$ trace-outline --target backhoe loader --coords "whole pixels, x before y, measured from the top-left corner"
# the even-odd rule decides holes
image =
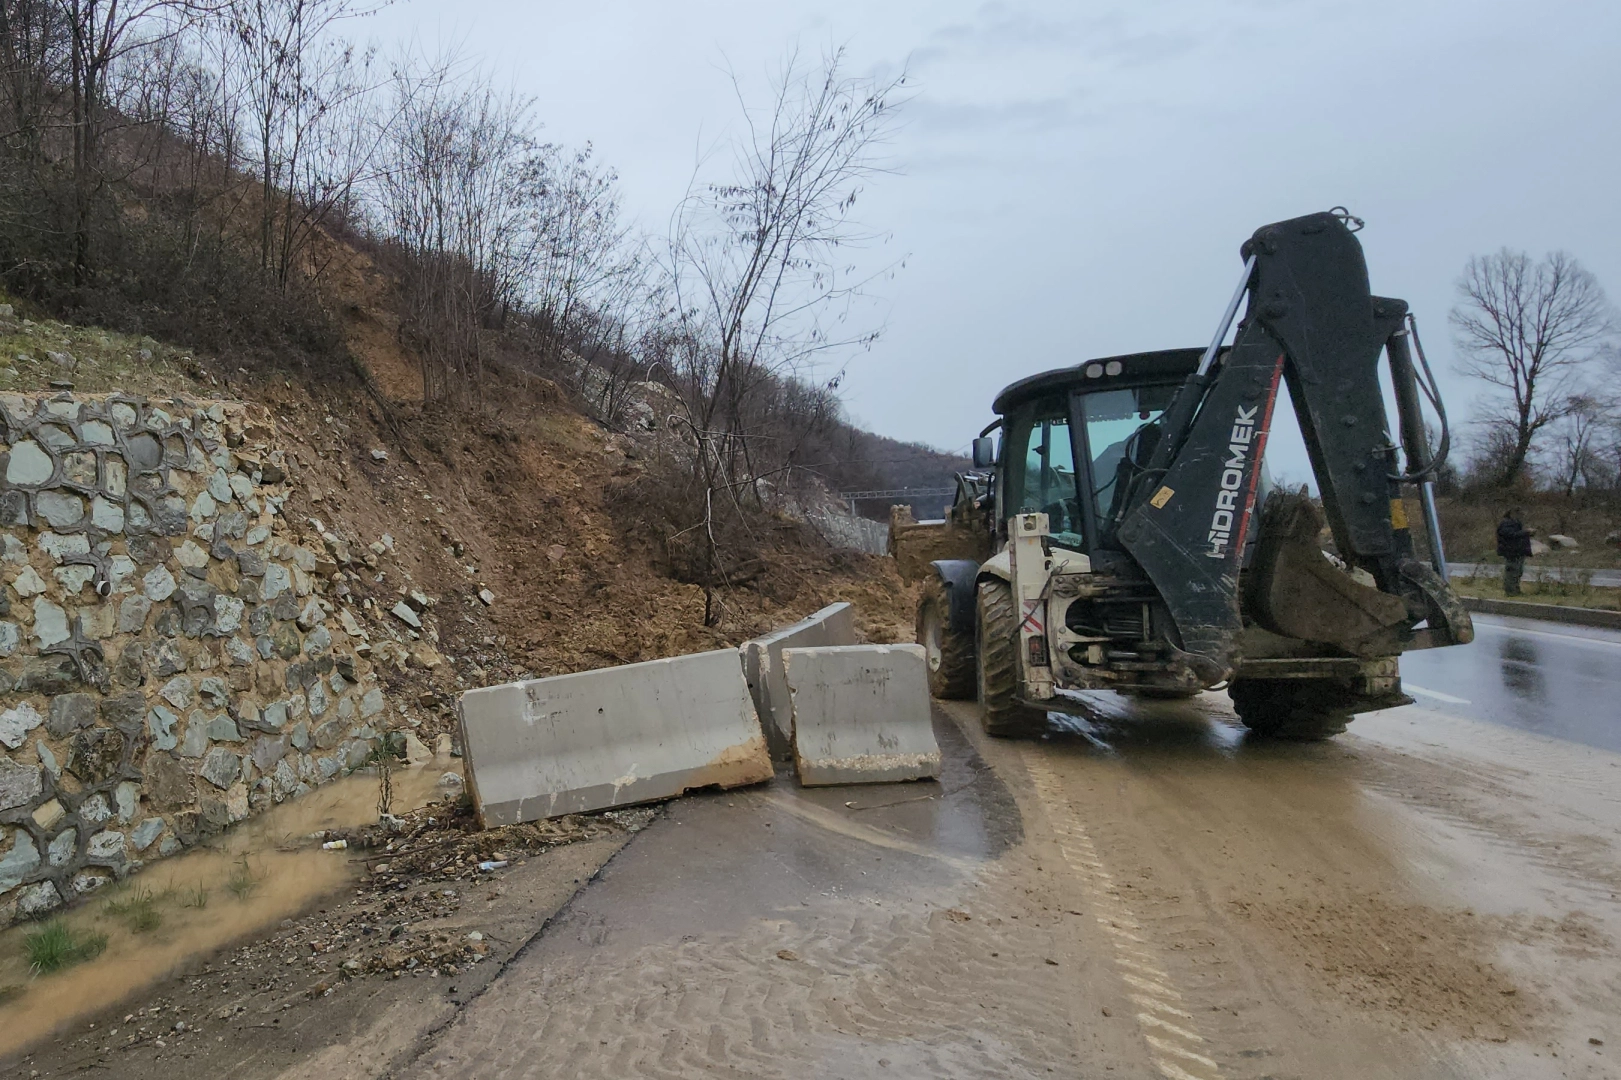
[[[1469,615],[1449,587],[1432,483],[1449,444],[1445,412],[1405,301],[1372,295],[1355,217],[1338,208],[1262,227],[1242,246],[1243,274],[1208,347],[1103,357],[1019,380],[994,398],[995,419],[973,443],[973,471],[958,476],[958,494],[943,523],[915,523],[904,506],[892,511],[891,548],[905,575],[924,580],[916,621],[935,697],[977,698],[988,734],[1015,737],[1037,734],[1065,691],[1108,689],[1148,697],[1176,697],[1225,688],[1242,723],[1261,736],[1319,739],[1343,731],[1352,714],[1406,704],[1398,664],[1403,651],[1468,643],[1474,637]],[[1263,460],[1280,386],[1288,388],[1319,494],[1275,489],[1266,480]],[[1400,445],[1390,435],[1380,377],[1381,354],[1388,366]],[[1431,448],[1421,399],[1438,415],[1440,437]],[[1404,495],[1415,495],[1418,537]]]

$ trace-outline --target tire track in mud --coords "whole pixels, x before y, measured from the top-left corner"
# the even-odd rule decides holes
[[[533,955],[403,1075],[410,1078],[464,1076],[493,1080],[521,1077],[705,1077],[724,1074],[777,1077],[916,1075],[970,1077],[1073,1075],[1080,1064],[1063,988],[1038,975],[1048,946],[1022,927],[1008,927],[989,937],[981,919],[958,922],[946,908],[921,916],[873,908],[869,915],[829,912],[806,923],[784,919],[762,920],[738,935],[616,950],[598,926],[576,926],[576,934],[602,943],[549,956]]]
[[[1053,875],[1036,873],[1034,852],[1020,846],[995,859],[962,856],[817,806],[767,794],[759,800],[772,825],[760,848],[726,839],[724,857],[707,863],[710,839],[735,832],[740,817],[718,800],[693,800],[637,839],[643,851],[597,882],[474,1002],[396,1075],[403,1080],[472,1076],[485,1080],[539,1077],[668,1078],[726,1075],[807,1080],[920,1076],[1009,1079],[1086,1075],[1110,1062],[1126,1076],[1147,1073],[1147,1055],[1130,1027],[1094,1019],[1117,995],[1103,993],[1106,951],[1077,942],[1074,918],[1063,915]],[[717,909],[718,916],[677,916],[669,925],[648,927],[647,917],[670,903]],[[782,888],[783,870],[805,870],[804,887]],[[670,888],[672,870],[685,879]]]
[[[1117,973],[1136,1009],[1135,1020],[1149,1050],[1151,1063],[1168,1080],[1224,1080],[1220,1064],[1209,1055],[1207,1042],[1149,941],[1142,935],[1143,928],[1122,897],[1112,875],[1104,865],[1086,829],[1063,792],[1060,782],[1037,749],[1021,749],[1026,767],[1062,857],[1078,879],[1099,925],[1108,937]]]
[[[1537,807],[1534,788],[1513,785],[1501,770],[1444,759],[1425,760],[1405,752],[1369,744],[1357,757],[1365,790],[1444,823],[1511,858],[1519,859],[1567,884],[1589,902],[1610,903],[1621,890],[1621,869],[1617,863],[1617,847],[1603,824],[1549,806],[1529,815],[1516,809]],[[1587,777],[1561,777],[1561,782],[1571,787],[1598,786]],[[1611,796],[1615,785],[1601,792]]]

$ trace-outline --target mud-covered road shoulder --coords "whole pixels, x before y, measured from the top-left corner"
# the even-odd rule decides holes
[[[320,905],[270,932],[188,965],[114,1008],[75,1024],[1,1066],[4,1075],[39,1078],[98,1073],[136,1080],[167,1080],[376,1077],[409,1060],[469,1002],[476,998],[631,838],[632,830],[616,828],[594,837],[553,847],[471,880],[417,880],[388,888],[352,888],[324,899]]]

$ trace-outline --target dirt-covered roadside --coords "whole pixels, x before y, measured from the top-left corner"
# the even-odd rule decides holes
[[[179,1080],[230,1075],[235,1080],[290,1075],[315,1077],[376,1076],[412,1052],[417,1043],[453,1019],[658,810],[639,808],[480,832],[462,799],[452,795],[384,825],[331,831],[300,839],[307,845],[344,839],[352,877],[346,886],[265,934],[211,956],[201,956],[117,1006],[79,1020],[30,1052],[0,1063],[7,1076],[53,1077],[100,1071],[119,1077]]]

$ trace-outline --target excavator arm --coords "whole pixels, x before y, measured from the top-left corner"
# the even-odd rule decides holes
[[[1424,515],[1434,566],[1419,562],[1402,500],[1403,482],[1425,483],[1438,462],[1430,461],[1407,336],[1406,302],[1372,295],[1364,255],[1346,214],[1331,211],[1264,226],[1244,246],[1245,274],[1211,345],[1162,418],[1160,438],[1145,467],[1134,478],[1117,520],[1116,537],[1157,588],[1176,626],[1185,660],[1207,686],[1231,677],[1240,662],[1245,618],[1286,637],[1302,637],[1364,656],[1397,654],[1405,649],[1466,642],[1473,637],[1468,616],[1446,585],[1433,512]],[[1255,495],[1280,383],[1287,385],[1321,496],[1322,511],[1346,570],[1334,566],[1317,547],[1317,508],[1303,496],[1275,493],[1263,516]],[[1400,472],[1378,379],[1381,354],[1388,352],[1408,472]],[[1247,307],[1230,350],[1219,349],[1239,305],[1247,296]],[[1243,569],[1247,543],[1259,516],[1263,524],[1249,568]],[[1373,585],[1361,584],[1345,571],[1365,570]]]

